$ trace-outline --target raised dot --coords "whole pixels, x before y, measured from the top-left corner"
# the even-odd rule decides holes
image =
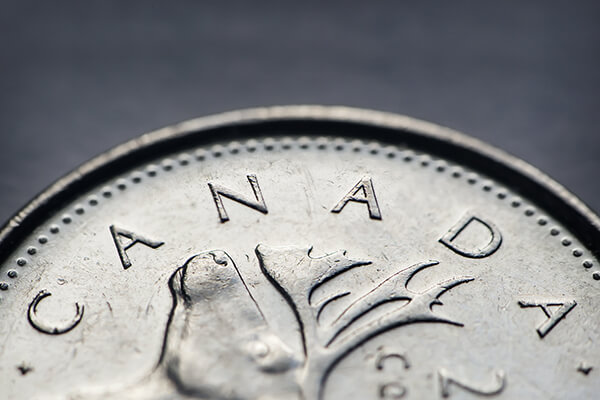
[[[301,149],[308,149],[310,143],[310,139],[306,137],[302,137],[297,140],[298,144]]]
[[[92,206],[96,206],[98,203],[98,201],[96,197],[90,197],[88,201],[88,203]]]
[[[232,141],[226,146],[226,150],[227,150],[232,154],[237,154],[239,153],[241,149],[241,145],[240,143],[236,141]]]
[[[514,199],[513,201],[512,199],[511,205],[512,207],[517,208],[521,206],[521,200],[519,199]]]
[[[222,146],[218,145],[212,148],[212,155],[217,158],[222,156],[223,152],[223,150]]]
[[[65,224],[69,224],[73,221],[72,220],[71,216],[67,215],[63,215],[62,220],[63,223]]]
[[[7,291],[9,287],[8,283],[4,282],[0,282],[0,290]]]
[[[583,255],[583,251],[580,249],[574,249],[572,252],[573,256],[577,257],[581,257]]]
[[[536,213],[535,212],[533,209],[527,208],[529,209],[526,209],[524,213],[525,213],[526,216],[532,216]]]
[[[352,147],[352,151],[355,152],[359,152],[362,150],[363,146],[363,145],[362,141],[358,140],[352,140],[349,145]]]
[[[53,234],[57,234],[60,230],[58,226],[56,225],[52,225],[50,228],[50,232]]]
[[[10,278],[14,278],[13,279],[17,277],[18,275],[17,271],[15,270],[10,270],[7,272],[7,276]]]
[[[307,149],[309,148],[310,140],[309,138],[305,137],[301,137],[299,140],[300,148],[303,149]]]
[[[546,218],[540,217],[537,222],[541,226],[545,226],[547,223],[548,222]]]
[[[161,164],[163,170],[165,171],[169,171],[173,169],[173,161],[169,159],[165,159]]]
[[[112,191],[108,189],[104,189],[102,192],[102,196],[106,198],[110,198],[112,195]]]
[[[142,179],[140,175],[139,174],[135,174],[137,175],[132,176],[131,181],[132,179],[132,182],[136,184],[140,183]]]
[[[85,210],[83,206],[79,205],[78,205],[76,206],[75,207],[75,213],[79,215],[80,215],[84,214]]]
[[[420,164],[421,166],[426,167],[430,165],[431,161],[431,159],[425,157],[421,159]]]
[[[276,141],[272,138],[266,138],[263,143],[264,143],[264,147],[266,151],[271,151],[275,149]]]
[[[600,280],[600,271],[597,271],[592,274],[593,279],[598,280]],[[5,290],[7,289],[2,289]]]
[[[317,147],[319,150],[323,150],[326,149],[327,145],[327,139],[325,138],[319,138],[315,141],[317,142]]]
[[[477,183],[477,178],[473,176],[472,176],[467,179],[467,182],[472,185],[476,183]]]
[[[233,147],[235,148],[230,148],[229,150],[231,154],[238,154],[240,150],[238,149],[240,148],[237,148]]]
[[[37,253],[37,249],[35,247],[31,246],[29,248],[28,246],[27,252],[29,255],[33,255]]]
[[[560,231],[560,230],[556,228],[552,228],[550,231],[550,233],[552,236],[556,236],[559,235]]]
[[[116,185],[119,190],[125,190],[127,186],[126,183],[126,181],[122,179],[119,179]]]
[[[178,157],[178,161],[180,165],[184,166],[189,164],[190,160],[190,158],[188,154],[182,154]]]
[[[572,242],[571,241],[571,240],[567,238],[563,238],[561,242],[563,246],[570,246]]]
[[[488,192],[492,190],[492,185],[490,184],[484,184],[482,187],[484,191]]]
[[[38,237],[38,241],[40,244],[44,244],[48,242],[48,238],[46,236],[42,235]]]
[[[446,169],[446,165],[442,164],[440,164],[436,166],[436,171],[440,172],[444,172]]]
[[[16,261],[17,265],[23,267],[21,266],[25,266],[27,264],[27,260],[24,258],[18,258]]]
[[[146,174],[151,177],[153,177],[157,175],[157,171],[155,166],[152,165],[147,167]]]
[[[346,140],[340,138],[336,138],[331,141],[333,148],[334,149],[338,151],[344,150],[346,142]]]
[[[590,260],[585,260],[582,264],[584,268],[591,268],[593,266],[593,262]]]
[[[396,148],[392,146],[386,146],[386,147],[382,149],[382,150],[387,158],[391,159],[396,157]]]
[[[379,153],[380,149],[379,145],[376,143],[369,143],[368,146],[368,150],[370,154],[375,155]]]
[[[292,143],[290,139],[286,138],[282,143],[282,149],[287,150],[291,149],[292,145]]]
[[[206,156],[206,152],[204,149],[200,149],[195,152],[195,157],[198,161],[202,161],[205,160]]]
[[[499,192],[498,194],[497,192],[497,197],[500,199],[505,199],[507,195],[505,192]]]

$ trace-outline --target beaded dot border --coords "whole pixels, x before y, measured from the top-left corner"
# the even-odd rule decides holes
[[[175,169],[178,165],[184,167],[195,161],[202,162],[212,157],[217,159],[226,154],[236,155],[244,151],[254,154],[261,146],[266,151],[271,151],[276,149],[287,150],[293,149],[295,144],[300,150],[307,150],[313,146],[319,151],[330,149],[337,151],[349,150],[355,153],[365,152],[374,156],[382,155],[390,159],[398,159],[406,163],[417,163],[424,168],[432,167],[439,173],[449,173],[453,179],[463,179],[470,185],[493,195],[498,200],[509,204],[513,209],[523,209],[523,216],[536,220],[538,226],[544,228],[550,224],[550,219],[543,215],[536,216],[539,212],[531,205],[526,205],[522,198],[511,194],[508,189],[496,186],[492,180],[486,179],[457,165],[453,165],[442,159],[435,159],[424,153],[419,154],[409,149],[402,149],[392,145],[384,145],[378,142],[368,142],[358,139],[322,137],[287,137],[279,139],[270,138],[258,139],[250,139],[244,142],[232,141],[225,145],[216,144],[209,148],[199,148],[192,152],[184,152],[163,159],[158,163],[151,163],[142,168],[129,173],[127,178],[121,177],[115,180],[112,184],[104,186],[98,191],[88,196],[85,203],[79,203],[73,206],[72,213],[66,213],[48,227],[47,233],[38,235],[36,241],[39,248],[32,244],[26,250],[26,254],[15,259],[16,267],[10,268],[5,274],[11,281],[19,277],[18,269],[26,266],[30,262],[27,256],[34,257],[49,242],[51,237],[58,235],[61,230],[61,224],[65,226],[71,224],[76,217],[84,215],[87,211],[86,205],[90,210],[99,205],[102,200],[107,201],[130,186],[138,185],[145,179],[152,179],[161,172],[166,173]],[[585,253],[581,247],[572,247],[573,239],[568,236],[561,236],[561,230],[556,226],[550,226],[548,231],[549,235],[557,238],[563,247],[569,248],[574,258],[581,258]],[[585,258],[581,264],[587,271],[595,265],[590,258]],[[0,291],[7,291],[10,286],[7,281],[0,281]],[[600,270],[592,272],[592,278],[600,282]]]

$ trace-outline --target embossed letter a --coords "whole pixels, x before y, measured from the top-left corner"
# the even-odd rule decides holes
[[[121,228],[111,224],[110,231],[124,269],[128,269],[132,264],[126,251],[138,243],[143,244],[153,249],[156,249],[165,243],[161,241],[156,241],[143,236],[126,229]],[[125,244],[122,238],[130,239],[129,243]]]
[[[349,191],[331,211],[332,213],[340,213],[349,201],[367,204],[369,215],[371,219],[381,220],[382,218],[378,203],[375,194],[371,178],[367,177],[364,177]]]

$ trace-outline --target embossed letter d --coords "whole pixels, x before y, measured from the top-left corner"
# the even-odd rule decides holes
[[[469,212],[460,219],[458,223],[453,226],[439,241],[458,254],[470,258],[483,258],[492,255],[500,246],[502,242],[502,237],[500,232],[496,226],[492,223],[484,220]],[[484,246],[476,244],[468,245],[469,242],[478,243],[486,243],[486,237],[480,238],[480,234],[475,238],[472,237],[466,244],[456,240],[466,229],[472,223],[481,225],[486,232],[482,235],[489,236],[489,242]]]

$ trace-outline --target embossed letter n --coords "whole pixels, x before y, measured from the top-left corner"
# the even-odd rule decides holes
[[[208,184],[219,215],[220,220],[222,223],[227,222],[229,218],[222,202],[221,196],[225,197],[240,203],[258,211],[264,214],[268,213],[267,207],[263,198],[261,190],[258,183],[256,175],[247,175],[247,178],[250,184],[254,194],[255,200],[249,198],[239,193],[218,184],[209,182]]]

